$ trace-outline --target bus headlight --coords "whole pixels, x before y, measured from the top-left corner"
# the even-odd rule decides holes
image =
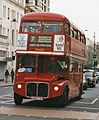
[[[58,91],[59,89],[59,87],[58,86],[54,86],[54,91]]]
[[[22,87],[21,83],[20,85],[19,83],[17,86],[18,89],[21,89]]]

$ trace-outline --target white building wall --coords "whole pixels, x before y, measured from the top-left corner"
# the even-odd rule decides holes
[[[2,9],[0,9],[0,24],[1,26],[2,14]],[[0,8],[2,8],[2,1],[0,1]]]
[[[1,46],[3,47],[0,47],[0,51],[1,53],[4,52],[4,53],[5,56],[2,57],[6,58],[10,58],[12,57],[12,53],[14,54],[16,47],[16,40],[19,28],[21,16],[24,14],[25,2],[25,0],[0,0],[0,46]],[[0,65],[5,65],[0,67],[1,68],[0,73],[2,70],[2,76],[4,76],[4,72],[6,68],[7,69],[10,71],[13,67],[14,69],[14,61],[8,61],[12,59],[6,59],[6,61],[2,61],[0,58]],[[12,29],[15,32],[13,32],[14,34],[14,41],[12,41]],[[6,48],[6,51],[1,50],[3,49],[2,48]],[[4,43],[3,45],[2,42],[4,42]],[[4,41],[3,40],[4,37]],[[1,55],[0,57],[1,59]],[[1,77],[0,79],[2,79]]]

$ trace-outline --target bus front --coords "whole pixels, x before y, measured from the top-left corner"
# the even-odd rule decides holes
[[[18,105],[22,103],[23,99],[27,99],[28,98],[34,101],[37,100],[41,100],[41,101],[45,100],[49,100],[49,99],[54,101],[57,102],[57,105],[63,106],[67,104],[68,100],[68,93],[69,67],[69,59],[66,55],[64,51],[65,51],[65,37],[66,37],[63,33],[64,24],[63,21],[58,21],[46,20],[28,21],[22,21],[20,31],[18,37],[17,43],[16,58],[16,70],[14,88],[14,100],[16,105]]]

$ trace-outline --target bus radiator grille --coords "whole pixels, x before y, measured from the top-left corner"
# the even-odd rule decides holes
[[[27,96],[31,96],[44,97],[48,97],[48,84],[42,83],[27,83]]]

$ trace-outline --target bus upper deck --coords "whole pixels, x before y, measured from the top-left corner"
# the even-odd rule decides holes
[[[20,27],[17,44],[17,50],[24,50],[42,52],[47,54],[46,52],[48,52],[48,54],[60,54],[67,55],[82,57],[82,59],[85,58],[85,47],[86,41],[84,33],[77,28],[72,24],[69,21],[65,16],[59,14],[49,13],[28,13],[22,17]]]

